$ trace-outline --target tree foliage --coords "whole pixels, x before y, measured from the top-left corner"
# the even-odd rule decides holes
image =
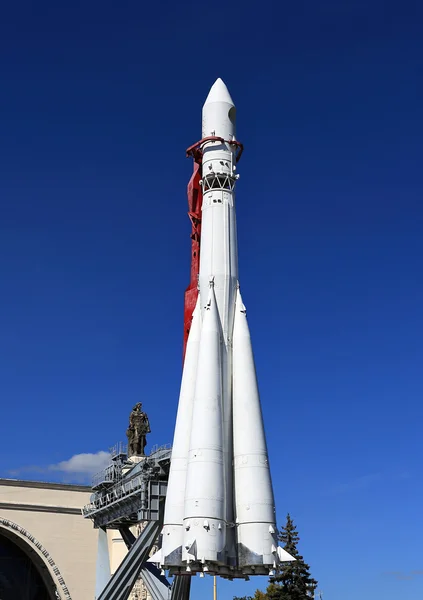
[[[259,590],[256,590],[254,596],[234,597],[234,599],[232,600],[267,600],[267,598],[266,593]]]
[[[253,598],[253,600],[267,600],[267,598],[266,593],[259,590],[256,590],[255,594]]]
[[[279,573],[270,578],[268,586],[265,593],[257,589],[254,596],[235,597],[234,600],[310,600],[313,596],[318,582],[310,576],[310,566],[305,562],[303,557],[299,553],[297,546],[300,539],[296,528],[290,515],[288,514],[285,526],[281,528],[278,538],[287,552],[296,559],[295,561],[284,563]]]
[[[300,539],[296,528],[290,515],[288,514],[285,526],[281,528],[278,538],[282,543],[285,550],[297,560],[283,564],[280,572],[276,575],[270,578],[270,583],[266,591],[266,600],[308,600],[312,597],[317,586],[317,581],[311,577],[309,565],[305,562],[303,557],[299,553],[297,546]]]

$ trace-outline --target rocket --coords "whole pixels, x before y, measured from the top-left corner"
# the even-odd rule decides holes
[[[241,145],[236,139],[236,108],[224,82],[218,78],[209,92],[202,111],[202,140],[196,145],[201,154],[200,184],[202,192],[201,233],[198,280],[198,294],[187,341],[174,437],[165,509],[161,549],[152,559],[172,574],[212,573],[229,578],[274,574],[281,562],[294,559],[278,545],[274,499],[263,420],[249,328],[239,285],[235,193],[237,178],[237,161]]]

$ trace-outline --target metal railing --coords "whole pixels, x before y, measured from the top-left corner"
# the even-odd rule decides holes
[[[109,451],[112,459],[118,456],[125,455],[126,457],[128,449],[128,445],[123,443],[124,442],[119,442],[109,449]]]
[[[82,515],[85,517],[89,516],[101,509],[105,508],[116,502],[120,501],[129,497],[145,488],[147,482],[145,474],[141,473],[125,481],[122,477],[122,473],[117,465],[112,465],[104,471],[97,474],[93,479],[93,488],[110,481],[111,485],[115,480],[115,483],[101,494],[94,494],[96,497],[88,504],[82,508]],[[160,455],[170,459],[171,449],[171,444],[166,444],[161,446],[153,446],[150,454],[145,458],[161,459]],[[109,481],[106,477],[110,477]]]
[[[152,456],[158,453],[164,452],[172,449],[172,444],[168,443],[160,446],[157,444],[153,446],[152,447],[148,456]]]
[[[120,482],[111,487],[107,492],[99,496],[93,501],[83,507],[82,512],[83,516],[87,516],[103,508],[104,508],[117,501],[130,496],[141,489],[145,481],[144,476],[140,475],[126,482]]]

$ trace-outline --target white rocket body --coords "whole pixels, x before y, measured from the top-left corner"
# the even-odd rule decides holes
[[[202,176],[203,198],[199,282],[199,295],[188,340],[184,365],[165,510],[162,544],[158,557],[162,566],[172,573],[213,572],[225,577],[240,577],[272,573],[281,561],[293,560],[288,554],[277,547],[276,518],[265,436],[251,342],[244,306],[239,292],[235,202],[236,162],[235,147],[228,142],[235,140],[235,106],[223,81],[219,78],[211,89],[203,108],[202,139],[217,135],[226,141],[206,141],[203,145]]]
[[[221,351],[222,341],[220,321],[213,287],[210,287],[208,300],[204,312],[201,334],[193,412],[188,463],[183,525],[185,530],[182,558],[188,563],[200,560],[202,564],[225,562],[224,554],[226,537],[225,488],[225,477],[223,459],[224,438],[223,434],[222,401],[222,355]]]
[[[168,555],[168,560],[175,564],[182,565],[182,547],[184,535],[183,525],[187,469],[192,425],[192,420],[197,372],[198,358],[202,323],[199,296],[193,315],[190,333],[187,344],[178,408],[172,451],[172,466],[169,476],[166,503],[166,519],[163,529],[162,547],[166,549]]]

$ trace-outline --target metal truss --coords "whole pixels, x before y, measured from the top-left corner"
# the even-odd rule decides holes
[[[152,548],[156,541],[163,522],[164,507],[161,502],[160,513],[160,519],[156,521],[150,521],[138,538],[133,535],[128,526],[123,526],[118,529],[129,551],[125,558],[100,595],[96,600],[127,600],[138,578],[141,578],[153,600],[190,600],[191,576],[181,575],[175,577],[172,586],[156,566],[147,562]]]
[[[156,540],[162,525],[160,521],[150,521],[147,525],[144,530],[132,545],[128,553],[100,595],[96,600],[127,600],[133,588],[135,583],[147,561],[152,547]],[[163,583],[159,581],[160,586],[154,586],[151,582],[151,589],[149,589],[148,582],[144,579],[147,588],[155,600],[169,600],[170,594],[158,595],[158,590],[162,591]],[[151,578],[156,577],[151,574]]]
[[[128,553],[113,576],[108,575],[106,585],[100,584],[97,600],[127,600],[139,576],[153,600],[189,600],[190,595],[191,577],[187,575],[176,575],[171,585],[155,565],[147,561],[162,529],[164,512],[164,503],[166,494],[171,452],[170,446],[154,447],[149,455],[139,462],[134,464],[127,460],[126,449],[121,445],[117,445],[111,452],[112,464],[94,477],[93,484],[93,493],[90,503],[82,509],[83,516],[92,520],[95,527],[102,530],[115,529],[119,531],[128,549]],[[131,531],[130,527],[144,521],[148,523],[137,539]]]

